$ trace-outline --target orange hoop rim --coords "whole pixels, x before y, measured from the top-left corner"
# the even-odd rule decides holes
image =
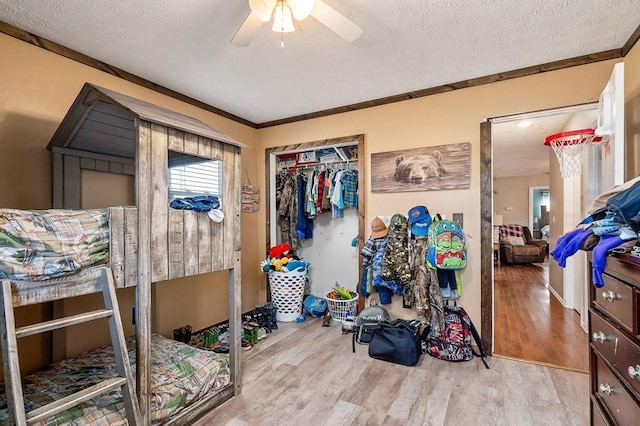
[[[603,139],[599,136],[595,136],[595,130],[590,128],[584,129],[571,131],[561,132],[551,135],[545,138],[544,146],[551,146],[551,142],[557,139],[567,138],[575,136],[582,136],[578,142],[571,145],[581,144],[589,142],[597,142]],[[560,142],[555,144],[564,146],[569,145],[569,141],[564,140]]]

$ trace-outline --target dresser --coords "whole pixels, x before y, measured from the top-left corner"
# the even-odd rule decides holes
[[[597,289],[590,285],[590,347],[591,425],[640,425],[640,258],[625,254],[617,254],[608,258],[604,276],[604,287]]]

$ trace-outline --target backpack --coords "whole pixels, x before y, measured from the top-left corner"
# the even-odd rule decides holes
[[[467,259],[465,234],[459,224],[455,221],[442,219],[438,213],[429,226],[428,233],[427,264],[434,269],[447,269],[454,270],[466,268]]]
[[[466,311],[462,307],[445,305],[444,307],[445,321],[445,328],[441,336],[432,337],[427,344],[427,353],[432,356],[444,360],[456,362],[463,361],[468,361],[472,359],[474,355],[481,357],[482,361],[488,370],[489,367],[484,359],[486,355],[483,348],[477,331]],[[476,353],[471,346],[471,341],[473,337],[480,353]]]
[[[390,316],[388,312],[384,307],[378,306],[375,300],[371,298],[370,306],[361,311],[356,318],[353,327],[353,339],[352,346],[354,354],[355,352],[355,343],[364,344],[369,344],[375,329],[380,327],[380,322],[386,322],[390,321]]]

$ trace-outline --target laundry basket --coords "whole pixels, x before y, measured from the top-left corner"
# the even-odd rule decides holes
[[[344,321],[350,316],[356,316],[357,314],[358,294],[351,291],[351,295],[355,297],[348,299],[336,299],[329,297],[328,293],[325,297],[327,301],[330,313],[332,319],[338,321]]]
[[[268,275],[271,292],[271,300],[276,306],[276,320],[282,322],[293,322],[301,313],[304,290],[307,277],[307,268],[298,268],[298,269],[286,272],[270,271]]]

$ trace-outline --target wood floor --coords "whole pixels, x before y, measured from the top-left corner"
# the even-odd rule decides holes
[[[581,327],[579,315],[572,309],[565,309],[555,296],[551,295],[547,288],[548,274],[548,263],[523,265],[503,265],[495,268],[494,291],[494,354],[512,358],[550,364],[588,373],[588,336]]]
[[[368,358],[366,346],[356,345],[356,354],[351,351],[351,335],[342,335],[340,324],[333,322],[329,328],[321,327],[320,319],[309,319],[303,323],[279,323],[280,328],[250,350],[243,353],[242,393],[209,413],[194,425],[435,425],[587,425],[589,421],[589,392],[588,375],[576,372],[494,357],[488,359],[491,370],[485,369],[479,359],[460,363],[451,363],[423,355],[416,367],[406,367]]]

